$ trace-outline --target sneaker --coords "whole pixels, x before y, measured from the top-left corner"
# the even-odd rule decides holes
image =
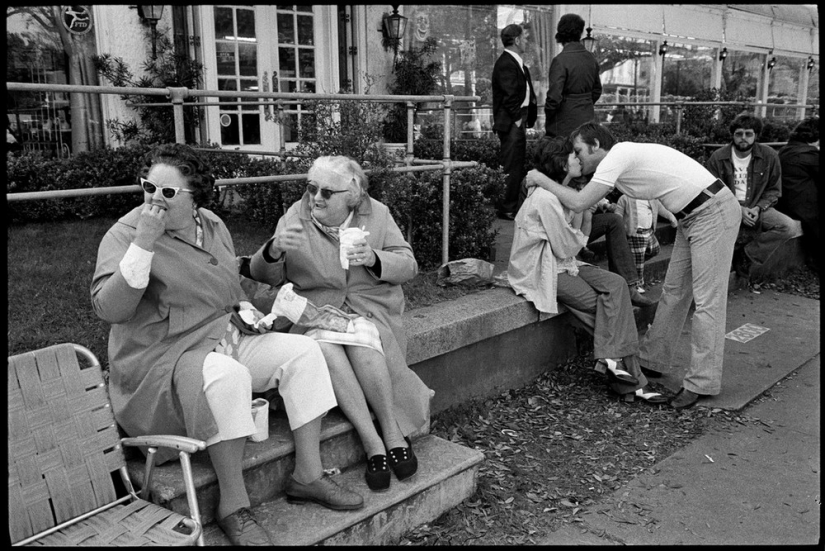
[[[293,477],[289,477],[285,490],[288,503],[302,503],[310,501],[334,510],[353,510],[362,508],[364,504],[363,498],[358,494],[340,486],[326,474],[309,484],[298,483]]]

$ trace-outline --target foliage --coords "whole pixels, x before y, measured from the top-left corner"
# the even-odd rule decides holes
[[[450,149],[451,160],[457,161],[476,162],[495,171],[499,166],[500,141],[494,137],[486,136],[478,139],[468,140],[451,140]],[[443,159],[443,139],[430,139],[421,137],[414,143],[414,154],[416,158],[434,160],[439,161]],[[503,180],[498,181],[489,177],[482,188],[482,192],[488,204],[495,205],[503,191]]]
[[[44,191],[136,185],[135,177],[149,146],[137,145],[115,149],[108,148],[79,153],[67,159],[44,159],[41,153],[35,152],[13,155],[7,154],[7,193]],[[136,188],[134,193],[122,193],[61,199],[37,200],[8,203],[7,213],[12,221],[60,220],[70,218],[84,219],[103,216],[120,216],[139,202]]]
[[[414,47],[400,52],[393,69],[393,79],[387,88],[392,95],[433,95],[437,89],[441,66],[439,61],[428,61],[437,49],[437,41],[430,36],[419,48]],[[407,111],[405,102],[393,103],[388,112],[383,127],[383,137],[389,142],[407,142]]]
[[[136,78],[123,59],[106,54],[94,56],[93,60],[96,71],[114,86],[119,87],[154,88],[183,87],[194,89],[200,87],[203,70],[203,65],[192,59],[185,53],[177,53],[173,45],[165,33],[155,32],[157,55],[156,59],[147,59],[142,66],[144,76]],[[138,115],[140,122],[132,120],[126,121],[115,119],[106,121],[107,127],[114,138],[125,143],[135,140],[145,143],[168,143],[176,141],[174,119],[170,114],[170,107],[135,106],[135,104],[146,104],[165,103],[169,101],[168,97],[149,95],[144,96],[122,95],[121,98],[134,108]],[[183,107],[184,126],[191,132],[199,123],[197,111],[195,107]],[[195,102],[195,98],[184,100],[184,104]],[[148,33],[154,32],[149,28]]]
[[[740,105],[685,105],[682,116],[681,131],[694,136],[705,136],[713,144],[718,137],[718,130],[723,127],[728,135],[727,128],[730,123],[738,114],[744,110],[744,103],[748,99],[740,93],[733,93],[714,88],[698,91],[690,100],[696,102],[744,102]],[[726,135],[724,141],[730,137]]]
[[[450,221],[449,259],[475,258],[490,259],[493,251],[496,233],[492,226],[495,215],[493,210],[486,204],[489,200],[484,192],[504,180],[500,169],[493,169],[483,166],[459,169],[452,172],[450,180]],[[415,177],[409,173],[394,181],[385,190],[386,203],[399,226],[413,247],[417,259],[422,270],[433,270],[441,264],[442,215],[442,180],[440,171],[418,173]]]

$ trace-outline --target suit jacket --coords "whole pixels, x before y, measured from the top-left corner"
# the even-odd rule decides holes
[[[746,196],[744,206],[751,208],[758,206],[764,209],[774,207],[782,193],[782,174],[780,161],[777,152],[770,147],[756,142],[752,150],[752,157],[748,169]],[[733,163],[731,159],[732,149],[732,144],[728,144],[715,151],[707,161],[706,167],[714,176],[718,178],[735,194],[734,175]]]
[[[545,130],[547,135],[566,137],[581,124],[591,121],[595,118],[594,104],[602,94],[602,86],[600,80],[598,63],[592,54],[579,42],[572,42],[564,45],[563,50],[552,60],[549,71],[548,90],[545,103]]]
[[[508,132],[510,128],[520,117],[521,106],[529,86],[530,102],[528,108],[528,116],[525,127],[532,128],[537,118],[537,101],[527,65],[522,70],[515,58],[505,50],[494,65],[492,80],[494,131]]]

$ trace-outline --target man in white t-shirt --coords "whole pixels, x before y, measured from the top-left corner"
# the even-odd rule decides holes
[[[744,113],[737,116],[730,125],[732,142],[715,151],[707,161],[706,168],[733,192],[741,207],[741,224],[734,256],[734,266],[740,275],[747,277],[761,268],[773,252],[790,239],[801,235],[801,224],[773,208],[781,196],[781,164],[777,152],[768,146],[757,143],[763,127],[761,119],[750,113]]]
[[[654,321],[641,343],[639,360],[645,375],[656,377],[671,369],[681,332],[694,299],[696,304],[691,330],[691,358],[682,382],[682,388],[669,405],[678,409],[692,406],[703,396],[716,395],[721,392],[722,368],[724,356],[726,309],[730,264],[741,218],[739,204],[729,189],[698,162],[676,150],[659,144],[626,142],[618,143],[607,128],[597,123],[584,123],[571,136],[575,153],[582,164],[582,174],[594,174],[589,183],[579,191],[560,185],[535,170],[527,174],[527,186],[539,185],[556,195],[565,207],[579,213],[595,204],[615,187],[629,197],[637,199],[658,199],[678,220],[676,238]]]

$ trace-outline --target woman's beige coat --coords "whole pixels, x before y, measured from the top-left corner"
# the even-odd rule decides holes
[[[234,307],[243,296],[239,281],[238,267],[232,240],[224,223],[209,210],[199,209],[203,227],[203,247],[198,247],[176,231],[167,231],[155,243],[149,285],[144,289],[134,289],[127,284],[118,266],[135,236],[141,205],[124,216],[111,227],[101,242],[91,288],[92,303],[96,314],[111,325],[108,352],[110,370],[109,389],[116,420],[128,435],[165,434],[183,435],[205,440],[217,433],[217,427],[203,392],[202,366],[206,355],[214,349],[225,332]],[[161,462],[177,456],[161,448],[157,454]]]
[[[262,253],[270,247],[271,239],[250,258],[250,273],[254,280],[276,286],[289,282],[293,283],[295,292],[318,306],[331,305],[340,308],[345,304],[354,312],[372,321],[377,327],[381,338],[393,388],[396,418],[404,435],[408,435],[426,425],[429,411],[430,390],[408,366],[405,359],[407,342],[402,320],[404,300],[401,284],[411,279],[417,274],[418,266],[411,247],[406,241],[386,206],[366,195],[356,207],[350,227],[364,227],[369,233],[366,239],[381,262],[381,278],[377,278],[368,268],[357,266],[345,270],[340,266],[338,242],[322,231],[311,220],[308,194],[304,194],[303,198],[291,206],[278,223],[275,235],[289,226],[300,225],[309,242],[305,249],[287,252],[279,261],[269,263]],[[252,299],[253,304],[263,312],[271,311],[272,295],[266,303]],[[292,327],[291,332],[304,332],[302,328]]]

